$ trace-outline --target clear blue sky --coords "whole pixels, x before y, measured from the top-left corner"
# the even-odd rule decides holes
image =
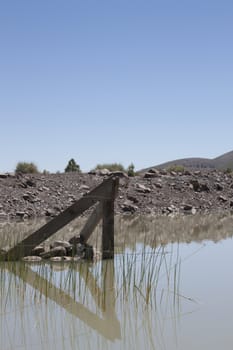
[[[84,171],[88,171],[98,163],[119,162],[126,166],[133,162],[137,170],[173,159],[193,156],[214,157],[233,149],[233,0],[219,0],[44,0],[0,0],[0,149],[0,172],[14,170],[18,161],[34,161],[40,170],[63,171],[69,159],[73,157]]]

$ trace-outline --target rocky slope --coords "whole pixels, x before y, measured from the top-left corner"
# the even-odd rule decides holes
[[[115,207],[116,213],[139,214],[150,214],[154,215],[161,214],[167,215],[175,213],[189,214],[215,212],[223,210],[228,211],[233,210],[233,176],[217,170],[193,171],[186,171],[182,173],[170,172],[164,170],[150,169],[149,171],[138,176],[130,178],[121,173],[119,193],[117,198]],[[22,219],[40,217],[51,217],[55,216],[101,182],[110,175],[100,171],[98,174],[80,174],[76,173],[54,174],[44,175],[40,174],[34,175],[18,175],[0,174],[0,220],[3,221],[14,219]]]

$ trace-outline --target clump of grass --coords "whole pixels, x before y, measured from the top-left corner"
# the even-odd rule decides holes
[[[101,164],[97,164],[94,170],[100,170],[107,169],[112,172],[116,171],[120,171],[125,172],[125,170],[124,166],[120,163],[105,163]]]
[[[27,162],[18,162],[15,170],[16,173],[30,174],[34,174],[39,173],[39,171],[36,165],[34,164],[36,163],[30,162],[31,163]]]
[[[225,172],[223,173],[230,175],[232,175],[233,171],[231,167],[229,167],[223,171]]]

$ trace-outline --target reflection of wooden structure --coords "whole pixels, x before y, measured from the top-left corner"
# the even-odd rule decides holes
[[[37,292],[48,300],[52,301],[72,315],[78,318],[91,328],[107,339],[111,341],[121,338],[120,324],[117,318],[115,310],[115,298],[114,275],[114,261],[102,261],[101,282],[102,286],[100,287],[89,269],[88,264],[69,264],[69,268],[75,268],[83,280],[89,290],[93,300],[100,311],[101,311],[102,317],[99,316],[82,303],[77,301],[68,293],[57,287],[52,283],[38,273],[34,271],[28,266],[26,264],[16,263],[9,264],[6,268],[24,282],[29,285]]]
[[[86,224],[81,232],[84,242],[86,242],[101,219],[103,219],[102,236],[102,258],[105,259],[113,258],[114,254],[114,201],[117,194],[120,179],[112,176],[81,198],[56,217],[16,245],[1,257],[1,260],[17,260],[25,256],[30,255],[32,249],[50,237],[60,229],[79,216],[98,201],[99,203],[89,218]]]

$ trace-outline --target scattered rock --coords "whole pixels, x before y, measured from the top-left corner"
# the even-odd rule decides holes
[[[51,257],[49,260],[53,262],[68,262],[73,261],[73,258],[68,256],[54,256],[56,257]]]
[[[36,203],[34,202],[38,201],[33,195],[33,194],[29,192],[24,194],[23,195],[23,199],[31,203]]]
[[[65,247],[66,249],[71,247],[72,246],[70,242],[63,240],[57,240],[53,242],[50,245],[50,249],[52,249],[59,246],[61,247]]]
[[[24,181],[18,183],[18,185],[19,187],[23,188],[27,188],[27,186],[26,182],[22,182]]]
[[[26,216],[26,213],[23,211],[17,211],[16,214],[16,216],[22,219]]]
[[[134,205],[127,201],[126,202],[125,201],[121,207],[123,211],[123,212],[127,212],[134,213],[138,210],[138,207]]]
[[[119,171],[113,171],[115,172],[111,172],[110,175],[116,176],[122,178],[128,178],[128,176],[125,172]]]
[[[7,213],[3,212],[0,212],[0,220],[3,221],[7,220],[8,216]]]
[[[96,170],[92,170],[88,172],[88,175],[96,175],[97,174]]]
[[[4,248],[0,248],[0,258],[1,258],[6,254],[9,249],[9,247],[2,247]]]
[[[23,261],[28,262],[33,262],[31,263],[37,262],[41,262],[42,260],[42,258],[38,256],[26,256],[22,258]]]
[[[148,173],[156,174],[158,177],[160,175],[160,171],[154,168],[152,168],[148,170]]]
[[[209,188],[207,184],[203,183],[201,183],[197,180],[191,180],[190,183],[192,186],[194,191],[197,192],[209,192]]]
[[[62,240],[58,240],[54,241],[54,242],[50,244],[50,249],[54,249],[56,247],[64,247],[66,250],[66,254],[68,255],[72,255],[73,246],[70,242]]]
[[[77,245],[79,243],[84,243],[84,240],[82,235],[78,235],[71,237],[69,241],[69,244],[73,245]]]
[[[218,191],[223,191],[224,188],[221,184],[217,183],[215,185],[215,189]]]
[[[82,184],[84,185],[81,185],[79,189],[82,190],[88,191],[90,188],[89,186]]]
[[[66,257],[60,256],[53,256],[55,257],[51,257],[49,260],[53,262],[60,262],[64,261],[64,258]]]
[[[146,193],[150,193],[151,191],[151,189],[147,187],[146,186],[139,183],[136,183],[136,190],[139,192]]]
[[[63,257],[64,261],[68,262],[73,261],[73,257],[69,256],[65,256]]]
[[[226,202],[229,200],[225,197],[223,196],[218,196],[218,200],[225,203]]]
[[[195,215],[197,212],[196,207],[195,209],[192,205],[188,204],[185,204],[183,207],[183,209],[186,214],[190,214]]]
[[[187,211],[191,211],[193,208],[193,206],[188,204],[186,204],[183,206],[183,210]]]
[[[45,210],[45,215],[48,216],[55,217],[57,214],[55,210],[50,208],[49,208]]]
[[[175,205],[171,205],[167,207],[166,210],[168,213],[174,213],[178,211],[178,210]]]
[[[144,174],[144,178],[148,179],[157,177],[160,176],[156,173],[152,172],[148,172]]]
[[[132,202],[136,204],[137,203],[139,203],[139,199],[135,196],[130,194],[127,194],[127,199]]]
[[[156,182],[155,184],[154,182],[154,187],[161,189],[162,189],[163,186],[162,185],[160,182]]]
[[[107,169],[99,169],[97,170],[96,171],[96,175],[103,176],[109,175],[112,173]]]
[[[197,212],[197,209],[196,208],[192,208],[191,211],[191,212],[194,216]]]
[[[66,254],[66,250],[65,248],[61,246],[58,246],[46,252],[40,254],[40,258],[41,257],[44,259],[48,259],[52,257],[59,256],[65,256]]]
[[[36,182],[32,179],[27,179],[26,181],[26,185],[30,187],[36,187]]]
[[[203,211],[207,212],[228,209],[221,204],[225,201],[218,198],[220,194],[227,199],[232,197],[233,181],[231,176],[226,176],[224,172],[207,170],[190,171],[171,175],[168,171],[152,168],[147,171],[148,177],[144,177],[145,173],[127,178],[120,172],[115,174],[120,177],[119,195],[116,199],[115,204],[115,209],[116,213],[124,213],[153,214],[168,213],[167,207],[171,206],[167,203],[176,203],[177,210],[183,213],[190,212],[183,209],[183,203],[186,202],[191,205],[199,212]],[[102,178],[97,175],[90,176],[89,174],[65,173],[63,174],[46,174],[48,175],[37,174],[32,177],[22,174],[18,174],[14,177],[8,176],[4,173],[2,180],[0,177],[0,217],[1,221],[5,221],[13,219],[24,219],[34,217],[45,217],[52,218],[72,204],[78,198],[102,182]],[[88,216],[91,209],[83,214]],[[230,200],[228,207],[230,210]]]
[[[89,260],[93,260],[94,254],[93,247],[90,245],[86,243],[78,243],[76,246],[76,252],[75,256],[80,258],[81,259]]]
[[[31,254],[34,256],[41,256],[39,255],[45,252],[45,248],[44,247],[39,245],[40,246],[38,246],[33,249]]]

